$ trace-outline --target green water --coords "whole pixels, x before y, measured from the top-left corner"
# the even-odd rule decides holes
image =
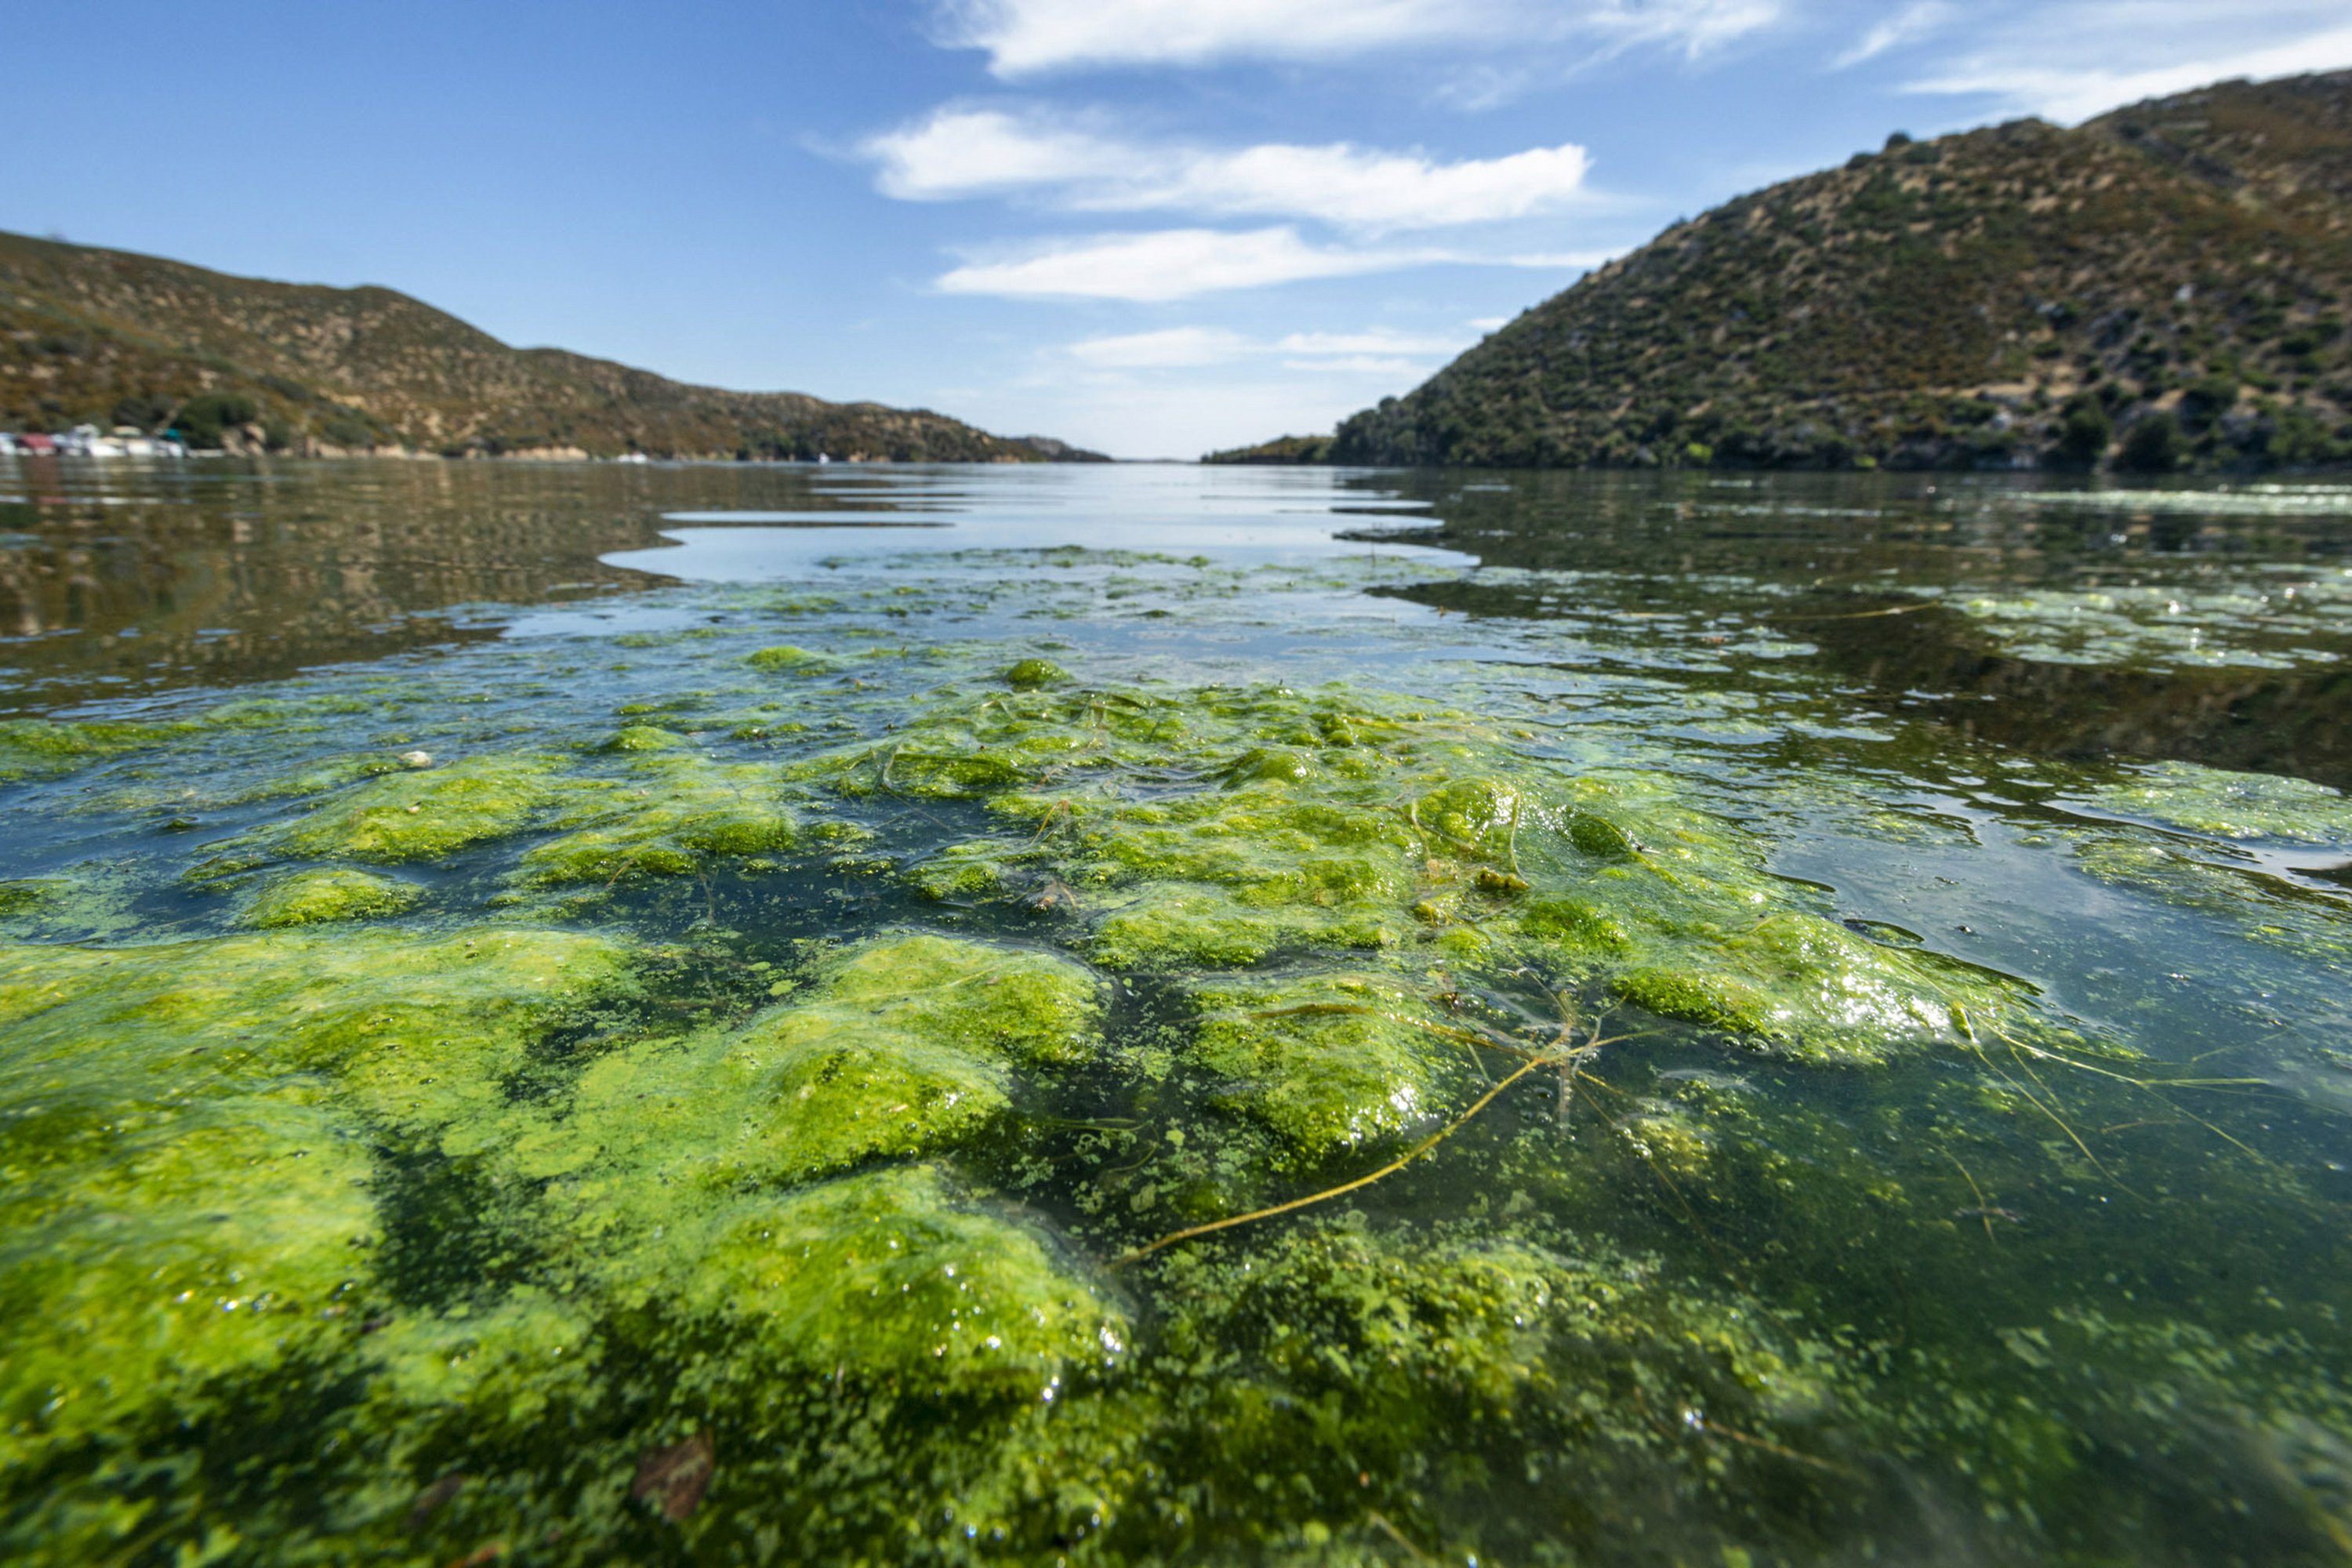
[[[2352,927],[2352,489],[2308,485],[2115,491],[2013,479],[1369,475],[1175,468],[926,469],[34,463],[0,476],[0,1500],[11,1561],[200,1562],[2339,1563],[2352,1558],[2352,1046],[2345,975]]]

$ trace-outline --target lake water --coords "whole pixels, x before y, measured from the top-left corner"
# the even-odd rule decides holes
[[[2297,482],[2121,489],[2039,476],[1517,475],[1165,468],[816,468],[423,463],[109,465],[0,459],[0,1541],[21,1561],[1662,1563],[2345,1563],[2352,1547],[2352,487]]]

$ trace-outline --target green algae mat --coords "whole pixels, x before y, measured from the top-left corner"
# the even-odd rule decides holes
[[[2315,734],[2339,723],[2352,497],[2313,488],[2047,493],[1996,483],[1608,479],[556,470],[418,480],[402,465],[220,467],[184,481],[0,472],[0,513],[36,563],[108,508],[188,552],[176,575],[71,617],[24,574],[0,793],[0,1556],[34,1563],[2338,1563],[2352,1561],[2352,810],[2328,740],[2256,769],[2216,720],[2255,682]],[[738,508],[949,521],[926,550],[818,531],[692,530],[656,543],[659,512]],[[480,576],[437,580],[399,554],[407,518],[428,552],[472,551]],[[1333,539],[1369,512],[1420,544]]]

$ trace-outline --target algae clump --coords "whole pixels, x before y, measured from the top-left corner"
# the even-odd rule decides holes
[[[163,725],[115,721],[79,721],[46,719],[0,720],[0,782],[67,773],[108,757],[152,747],[194,731],[193,725]]]
[[[928,897],[1004,896],[1022,882],[1068,888],[1087,920],[1087,952],[1107,968],[1148,972],[1251,968],[1288,954],[1381,953],[1409,968],[1417,947],[1495,978],[1532,968],[1553,987],[1609,994],[1654,1012],[1814,1060],[1876,1061],[1899,1045],[1963,1039],[1967,1016],[2020,1006],[2024,992],[1979,970],[1860,938],[1808,904],[1801,890],[1756,869],[1760,852],[1733,826],[1687,805],[1666,780],[1622,772],[1580,774],[1528,755],[1477,720],[1350,693],[1207,689],[1169,693],[1018,694],[926,714],[901,727],[885,779],[915,755],[1019,831],[950,846],[907,874]],[[855,793],[871,774],[853,762],[835,784]]]
[[[1418,991],[1389,976],[1341,973],[1210,984],[1195,987],[1192,997],[1202,1015],[1194,1040],[1197,1059],[1234,1084],[1225,1098],[1312,1158],[1339,1152],[1410,1129],[1433,1114],[1445,1043]]]
[[[553,825],[567,831],[524,852],[519,868],[523,879],[548,885],[598,883],[695,874],[715,858],[756,857],[792,850],[803,841],[801,826],[783,802],[772,771],[747,764],[721,764],[691,756],[642,755],[620,779],[574,784],[568,807],[556,816]]]
[[[1034,1231],[959,1204],[938,1169],[916,1166],[887,1169],[736,1206],[715,1217],[697,1238],[698,1254],[679,1301],[687,1312],[736,1321],[747,1331],[740,1353],[778,1365],[824,1372],[847,1367],[864,1379],[890,1380],[908,1389],[1034,1399],[1050,1395],[1073,1364],[1106,1363],[1122,1352],[1129,1331],[1124,1317],[1055,1262]]]
[[[352,868],[328,868],[293,873],[266,885],[247,908],[239,923],[254,928],[272,929],[386,917],[404,912],[419,901],[423,890],[412,884]]]
[[[379,1238],[377,1149],[387,1142],[427,1152],[443,1131],[496,1110],[530,1047],[567,1009],[626,990],[626,955],[615,944],[563,933],[482,931],[430,942],[352,932],[334,938],[275,933],[121,950],[21,946],[0,948],[0,1016],[10,1040],[0,1068],[0,1285],[10,1329],[0,1384],[10,1464],[101,1434],[139,1429],[146,1409],[172,1407],[188,1421],[211,1405],[214,1382],[337,1353],[358,1335],[342,1298],[366,1282]]]
[[[819,674],[833,668],[835,661],[829,657],[791,645],[780,645],[757,650],[744,658],[744,663],[754,670],[764,673]]]
[[[1017,690],[1027,691],[1066,683],[1071,679],[1067,671],[1053,661],[1038,658],[1029,658],[1017,661],[1003,671],[1003,678],[1006,684]]]
[[[869,1158],[939,1153],[972,1137],[1011,1105],[1011,1068],[1076,1064],[1100,1050],[1100,984],[1080,966],[1045,954],[927,935],[907,935],[865,942],[818,962],[803,992],[731,1030],[631,1047],[583,1070],[561,1126],[519,1139],[514,1156],[531,1176],[568,1175],[577,1201],[587,1206],[631,1204],[640,1168],[708,1187],[805,1179],[847,1169]]]
[[[329,798],[282,834],[281,842],[288,853],[315,858],[344,858],[383,863],[438,858],[477,843],[510,837],[529,827],[535,815],[555,798],[551,761],[537,756],[493,754],[467,759],[449,765],[383,776]]]

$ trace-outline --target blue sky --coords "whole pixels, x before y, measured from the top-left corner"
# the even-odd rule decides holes
[[[0,227],[167,255],[240,274],[402,289],[519,345],[556,344],[705,383],[931,406],[1005,433],[1048,433],[1129,457],[1180,456],[1288,431],[1307,432],[1418,381],[1482,333],[1681,216],[1884,142],[2033,112],[2063,121],[2207,80],[2352,66],[2352,16],[2338,0],[924,0],[413,4],[398,8],[260,3],[206,13],[131,0],[96,16],[0,0],[12,110]]]

